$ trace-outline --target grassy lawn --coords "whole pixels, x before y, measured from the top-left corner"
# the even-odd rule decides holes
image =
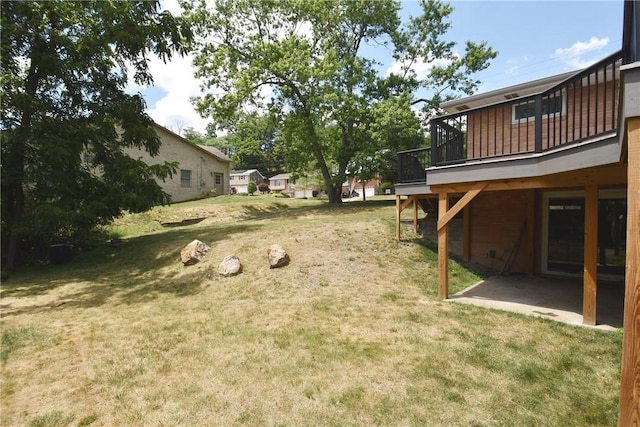
[[[401,242],[394,240],[395,207],[392,200],[374,200],[331,207],[322,201],[281,199],[270,196],[227,196],[155,209],[148,213],[123,217],[113,229],[125,242],[117,247],[106,245],[80,255],[71,264],[16,270],[1,287],[1,426],[243,425],[384,426],[614,426],[617,419],[622,333],[610,333],[437,300],[437,255],[407,229]],[[184,268],[179,259],[180,249],[196,238],[212,247],[204,262]],[[452,262],[450,275],[452,293],[477,281],[479,276]],[[280,244],[291,256],[290,266],[269,270],[267,250],[271,244]],[[228,278],[218,276],[219,261],[234,253],[243,263],[243,274]]]

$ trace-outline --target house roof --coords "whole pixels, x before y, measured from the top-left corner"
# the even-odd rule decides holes
[[[229,157],[216,147],[197,144],[196,145],[201,148],[205,150],[222,160],[226,161],[231,162],[231,159]]]
[[[256,169],[251,169],[247,170],[234,170],[230,171],[230,175],[237,175],[235,176],[244,175],[249,175],[255,172],[256,174],[257,172],[260,176],[264,176]]]
[[[529,96],[543,91],[582,71],[581,70],[570,72],[535,80],[491,91],[449,101],[442,103],[441,107],[449,113],[455,113],[461,111],[494,104],[508,100]]]
[[[170,130],[165,127],[158,124],[154,122],[155,127],[170,135],[178,140],[182,142],[190,145],[204,153],[211,155],[215,157],[220,161],[230,163],[232,160],[218,149],[214,147],[196,144]]]
[[[278,179],[289,179],[291,178],[291,174],[289,173],[282,173],[284,174],[279,174],[271,177],[269,180]]]

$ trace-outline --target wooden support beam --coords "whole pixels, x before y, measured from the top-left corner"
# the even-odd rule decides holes
[[[412,197],[413,201],[413,229],[414,233],[417,233],[418,229],[418,198],[415,196]]]
[[[414,231],[417,231],[417,213],[415,212],[416,208],[415,206],[417,202],[417,195],[410,195],[403,201],[401,201],[401,196],[396,196],[396,240],[400,241],[401,233],[401,213],[408,207],[410,203],[414,202]]]
[[[445,226],[478,194],[487,186],[488,182],[477,182],[472,189],[467,192],[452,208],[445,212],[439,211],[439,216],[437,228],[439,230]],[[442,206],[439,206],[439,209],[442,209]]]
[[[397,195],[396,196],[396,240],[398,241],[400,240],[401,222],[401,196]]]
[[[444,222],[444,227],[438,227],[438,297],[442,299],[448,299],[448,222]],[[447,213],[449,197],[447,193],[439,193],[439,217],[438,224]]]
[[[612,166],[593,168],[566,172],[538,177],[524,178],[493,181],[488,181],[484,191],[518,190],[531,189],[564,188],[583,187],[592,184],[597,184],[601,186],[610,185],[625,185],[627,182],[627,174],[626,167],[617,164]],[[465,193],[475,188],[479,184],[474,182],[469,183],[434,185],[430,186],[431,191],[437,193],[446,192],[450,194],[455,193]]]
[[[463,209],[463,260],[467,262],[471,260],[471,250],[470,246],[471,242],[470,237],[471,228],[471,223],[470,206],[467,204]]]
[[[583,287],[583,324],[588,325],[596,325],[596,305],[597,283],[597,252],[598,238],[597,234],[598,230],[598,185],[590,185],[585,188],[585,209],[584,242],[584,264]]]
[[[623,328],[624,332],[623,341],[620,398],[618,423],[619,427],[640,425],[640,117],[635,117],[627,120],[628,174],[627,208],[626,265],[624,315]]]

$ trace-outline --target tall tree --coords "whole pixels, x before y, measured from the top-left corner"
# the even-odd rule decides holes
[[[233,147],[232,161],[235,169],[258,169],[263,173],[272,174],[283,172],[284,160],[279,145],[280,135],[277,120],[273,115],[260,115],[256,112],[239,114],[231,130],[229,141]]]
[[[184,2],[185,13],[202,39],[196,60],[197,76],[203,78],[205,86],[222,95],[207,94],[197,99],[197,107],[203,115],[215,116],[220,122],[246,108],[268,109],[280,117],[286,144],[287,167],[305,171],[311,157],[322,174],[330,203],[339,203],[342,184],[351,160],[364,150],[369,150],[373,141],[370,132],[374,116],[370,108],[384,99],[408,93],[411,99],[422,85],[412,66],[419,62],[432,64],[427,84],[440,86],[435,89],[434,103],[442,98],[441,85],[452,91],[464,91],[478,84],[468,76],[486,66],[495,53],[483,44],[468,43],[461,57],[454,52],[455,44],[442,40],[449,27],[446,19],[453,9],[436,0],[422,1],[422,15],[411,19],[404,28],[399,17],[400,2],[389,0],[276,0],[219,0],[211,10],[205,1],[191,0]],[[374,45],[388,48],[402,64],[401,72],[384,78],[378,75],[379,62],[363,54],[364,47]]]
[[[153,80],[148,67],[148,57],[155,54],[165,61],[175,54],[185,54],[191,34],[189,28],[181,25],[181,19],[159,9],[158,1],[3,1],[1,7],[1,66],[2,110],[0,118],[2,133],[2,251],[4,268],[12,268],[21,242],[29,239],[44,245],[56,239],[70,239],[120,215],[122,210],[143,211],[155,204],[168,202],[168,197],[156,183],[155,178],[164,178],[176,168],[171,164],[150,166],[123,153],[125,147],[145,148],[152,155],[157,154],[160,144],[141,95],[124,92],[130,77],[138,84],[151,84]]]

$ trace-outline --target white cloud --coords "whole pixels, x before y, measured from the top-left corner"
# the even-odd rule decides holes
[[[149,69],[154,81],[153,87],[161,89],[165,94],[161,98],[156,100],[146,96],[147,106],[147,113],[159,124],[180,133],[188,126],[199,132],[204,133],[209,120],[203,118],[196,112],[194,107],[189,100],[190,97],[201,95],[200,83],[194,76],[193,55],[182,57],[176,55],[167,63],[154,56],[149,57]],[[164,0],[160,6],[160,10],[168,10],[175,15],[180,15],[182,11],[176,0]],[[128,87],[129,92],[142,91],[146,86],[141,87],[130,80]]]
[[[150,70],[154,79],[154,86],[160,88],[166,92],[165,96],[148,106],[148,114],[158,123],[175,131],[180,131],[187,127],[191,127],[197,131],[203,133],[209,120],[201,118],[189,100],[193,96],[197,96],[201,94],[199,81],[194,76],[194,69],[192,63],[192,56],[176,57],[166,64],[155,57],[150,64]]]
[[[555,51],[553,56],[564,60],[570,66],[578,69],[581,68],[585,68],[597,61],[583,56],[589,53],[600,50],[607,46],[610,40],[608,37],[602,38],[598,38],[594,36],[589,39],[589,41],[585,42],[578,41],[568,48],[557,48]]]

